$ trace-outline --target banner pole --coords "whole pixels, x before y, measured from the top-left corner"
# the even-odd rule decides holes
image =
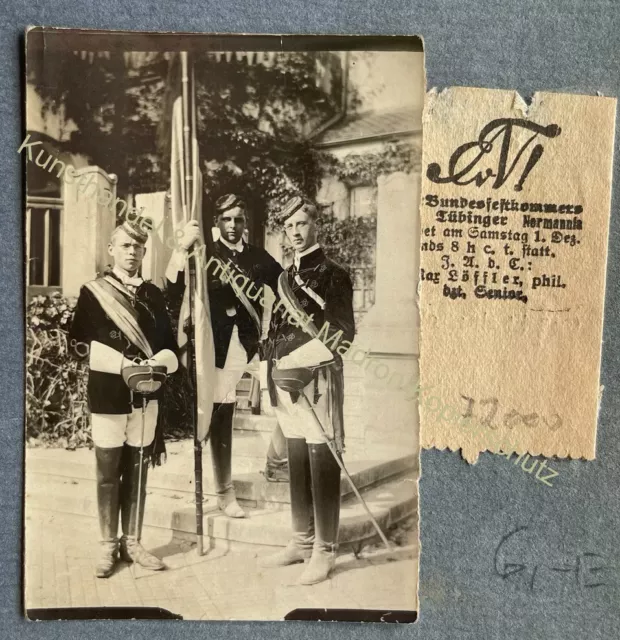
[[[192,413],[194,457],[195,504],[196,518],[196,549],[199,556],[203,556],[203,497],[202,474],[202,445],[198,437],[198,403],[196,363],[194,314],[195,310],[196,264],[195,257],[191,251],[189,258],[189,315],[186,331],[189,349],[188,358],[190,380],[193,392]],[[193,170],[191,158],[191,125],[194,120],[190,115],[189,63],[187,52],[181,52],[182,76],[183,131],[184,153],[184,172],[185,182],[184,186],[186,209],[187,214],[184,218],[189,221],[191,214]],[[195,90],[192,85],[191,91]]]

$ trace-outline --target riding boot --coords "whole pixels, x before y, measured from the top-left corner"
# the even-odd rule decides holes
[[[341,470],[327,444],[308,444],[312,482],[312,491],[314,503],[314,514],[316,535],[311,558],[300,579],[301,584],[309,585],[324,581],[334,568],[338,536],[340,508],[340,476]]]
[[[97,493],[98,512],[101,537],[101,555],[95,570],[96,577],[107,578],[112,575],[114,567],[118,554],[118,534],[121,464],[122,447],[112,448],[101,448],[95,446]]]
[[[288,453],[290,476],[289,482],[293,533],[291,539],[285,549],[259,560],[259,565],[263,567],[272,567],[285,566],[303,561],[311,556],[314,540],[314,518],[310,463],[308,449],[305,439],[297,438],[287,438],[286,442]]]
[[[146,494],[146,487],[148,472],[148,449],[145,447],[142,465],[141,487],[139,488],[140,460],[140,448],[125,444],[123,454],[123,472],[121,488],[121,519],[123,534],[120,544],[121,558],[127,562],[135,562],[150,570],[160,570],[166,567],[160,559],[146,551],[140,543],[144,515]],[[138,513],[138,500],[139,490],[140,488],[140,504]]]
[[[237,501],[232,480],[232,440],[233,420],[235,403],[215,403],[213,409],[210,430],[210,441],[213,469],[219,508],[229,517],[236,518],[245,518],[246,514]]]

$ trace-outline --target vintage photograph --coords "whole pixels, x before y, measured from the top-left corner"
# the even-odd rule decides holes
[[[419,345],[418,289],[422,120],[425,86],[423,46],[417,37],[237,36],[87,31],[32,28],[26,35],[25,131],[18,153],[25,170],[24,254],[26,345],[24,602],[28,618],[110,617],[125,609],[135,617],[172,617],[196,620],[281,620],[326,619],[415,621],[418,609]]]

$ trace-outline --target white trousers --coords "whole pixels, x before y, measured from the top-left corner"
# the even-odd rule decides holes
[[[247,361],[247,355],[245,349],[239,340],[238,329],[235,324],[228,349],[226,361],[223,369],[216,368],[216,381],[213,400],[216,403],[232,403],[236,402],[236,388],[244,373],[258,358],[257,354],[249,364]]]
[[[278,405],[274,409],[278,422],[285,437],[305,439],[308,444],[321,444],[326,442],[326,438],[317,423],[317,418],[331,439],[333,431],[327,408],[327,391],[325,381],[321,378],[319,382],[319,389],[320,395],[317,403],[311,405],[314,411],[315,417],[307,402],[300,397],[295,404],[291,399],[290,394],[276,387]],[[314,386],[313,380],[304,388],[304,393],[309,402],[313,404]]]
[[[141,447],[142,423],[142,409],[134,408],[131,414],[91,414],[92,438],[95,445],[100,448],[115,448],[122,447],[125,442],[129,445],[135,447]],[[144,439],[142,443],[145,447],[151,444],[154,440],[158,411],[158,404],[156,400],[150,400],[147,405],[144,418]]]

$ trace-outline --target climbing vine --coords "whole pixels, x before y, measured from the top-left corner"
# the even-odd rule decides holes
[[[410,142],[388,142],[383,148],[375,152],[359,154],[351,153],[340,159],[329,153],[321,153],[320,162],[326,172],[337,177],[350,186],[365,184],[374,185],[380,175],[398,172],[410,173],[420,167],[420,148]]]

